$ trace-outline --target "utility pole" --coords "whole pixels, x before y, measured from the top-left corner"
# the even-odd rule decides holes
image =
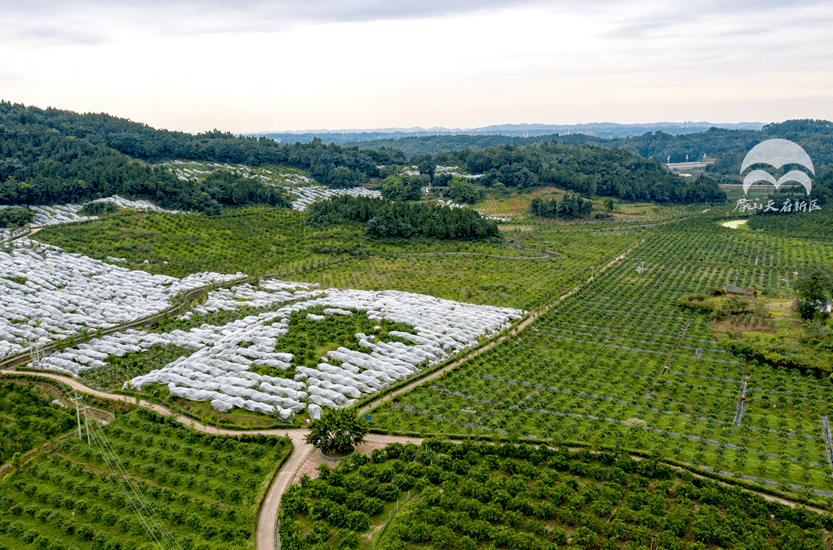
[[[476,413],[478,411],[474,410],[462,409],[461,412],[463,412],[468,413],[469,417],[469,422],[466,428],[467,430],[467,435],[470,440],[470,436],[472,427],[472,414]]]
[[[78,429],[78,437],[80,441],[82,439],[81,434],[81,428],[80,415],[82,410],[84,412],[85,422],[85,426],[87,434],[88,444],[89,446],[91,444],[89,430],[87,414],[86,412],[90,407],[80,405],[81,399],[77,392],[75,392],[74,397],[71,401],[75,402],[76,408],[77,421]]]

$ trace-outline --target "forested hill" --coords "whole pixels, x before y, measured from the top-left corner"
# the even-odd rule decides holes
[[[237,137],[217,130],[198,135],[162,130],[105,114],[82,114],[54,109],[41,109],[0,101],[0,204],[49,204],[79,201],[115,193],[153,200],[161,205],[180,209],[215,211],[222,206],[258,203],[285,204],[287,199],[274,189],[248,179],[230,178],[197,184],[178,180],[168,171],[145,163],[174,159],[246,164],[251,166],[282,165],[303,169],[319,182],[332,187],[352,187],[390,174],[392,170],[407,163],[431,168],[436,164],[464,166],[470,173],[486,175],[480,181],[487,185],[498,183],[511,187],[552,185],[587,195],[605,195],[637,200],[684,203],[723,200],[724,196],[713,180],[686,181],[669,173],[656,160],[647,160],[623,149],[590,146],[576,147],[560,141],[543,141],[537,146],[522,148],[507,145],[485,149],[406,157],[403,152],[390,149],[368,150],[322,143],[319,139],[307,144],[281,144],[266,138]],[[594,138],[583,136],[574,139],[595,143]]]
[[[218,130],[194,135],[186,133],[155,129],[149,126],[104,114],[82,114],[50,108],[42,109],[0,101],[0,124],[13,123],[23,126],[35,125],[55,130],[62,136],[84,140],[92,144],[110,149],[140,160],[151,162],[176,159],[245,164],[250,166],[275,165],[286,165],[306,170],[321,183],[335,187],[353,187],[379,175],[378,165],[406,162],[401,151],[362,151],[356,148],[344,148],[337,145],[324,146],[320,140],[307,144],[280,145],[272,139],[239,137]]]
[[[36,123],[20,123],[0,117],[0,204],[10,205],[78,203],[101,197],[117,194],[132,198],[150,199],[162,207],[216,213],[222,206],[239,206],[249,204],[290,205],[289,198],[279,189],[266,186],[254,180],[231,175],[197,184],[180,180],[166,169],[147,165],[110,148],[62,134],[58,130]]]
[[[702,159],[704,154],[710,157],[720,157],[726,153],[733,152],[742,156],[760,141],[777,137],[792,140],[802,146],[815,161],[821,165],[833,164],[833,123],[822,120],[791,120],[780,123],[769,124],[759,131],[749,130],[732,130],[713,128],[703,132],[675,135],[662,132],[648,132],[640,136],[624,138],[607,139],[579,134],[564,136],[557,134],[525,138],[499,135],[485,136],[469,136],[465,135],[413,137],[347,143],[363,149],[399,149],[407,155],[424,154],[435,155],[444,151],[461,151],[465,149],[482,149],[493,146],[512,145],[523,147],[556,141],[569,145],[593,145],[606,148],[624,148],[647,159],[653,158],[663,162],[681,162]],[[725,174],[734,174],[726,167]]]
[[[610,149],[592,146],[572,147],[556,141],[522,148],[513,146],[493,147],[482,150],[467,149],[463,151],[440,153],[435,158],[436,164],[458,166],[472,173],[486,175],[478,180],[487,186],[499,183],[509,187],[528,188],[544,185],[554,186],[589,196],[612,196],[629,200],[652,201],[667,203],[722,202],[727,198],[714,179],[702,177],[692,181],[672,174],[655,160],[647,160],[624,149]]]

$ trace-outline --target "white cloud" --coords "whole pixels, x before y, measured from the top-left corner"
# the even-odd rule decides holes
[[[800,3],[761,7],[752,2],[678,4],[605,2],[582,8],[566,3],[502,3],[438,2],[285,3],[153,2],[137,6],[115,2],[79,4],[40,2],[0,10],[9,32],[0,42],[0,97],[13,101],[85,111],[104,111],[161,127],[197,131],[218,128],[236,131],[322,127],[432,126],[467,127],[506,122],[631,122],[665,120],[768,121],[810,116],[830,118],[832,43],[827,36],[833,20],[833,5]]]

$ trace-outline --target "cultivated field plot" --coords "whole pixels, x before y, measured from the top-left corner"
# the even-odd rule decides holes
[[[470,418],[462,409],[476,410],[470,421],[479,434],[494,431],[520,436],[547,437],[651,450],[662,455],[797,490],[809,488],[833,495],[822,422],[833,399],[833,387],[829,381],[742,364],[716,342],[706,317],[683,312],[675,305],[678,296],[730,284],[768,288],[772,292],[787,292],[795,269],[830,256],[831,245],[774,237],[758,232],[741,232],[698,221],[670,225],[646,240],[624,261],[616,264],[529,326],[520,338],[499,345],[448,376],[375,410],[373,426],[393,430],[464,434]]]
[[[740,548],[739,540],[752,548],[824,549],[831,518],[806,511],[796,512],[786,506],[663,467],[649,460],[635,461],[625,456],[532,449],[528,447],[433,443],[420,446],[393,444],[368,456],[361,454],[331,470],[323,464],[314,479],[302,478],[300,484],[291,486],[282,499],[280,530],[283,550],[358,548],[474,550],[478,548],[543,549],[572,548],[657,548],[671,550],[718,548]]]
[[[171,307],[173,298],[181,293],[213,283],[228,281],[243,275],[224,275],[213,273],[196,273],[181,279],[131,270],[76,254],[70,254],[57,248],[24,238],[9,242],[7,248],[0,250],[0,353],[0,359],[33,346],[49,345],[53,340],[69,338],[83,331],[109,327],[143,318]]]
[[[216,216],[185,216],[157,213],[124,212],[92,223],[66,225],[46,228],[37,234],[37,239],[63,248],[69,251],[100,259],[110,257],[127,259],[126,266],[151,272],[179,277],[202,271],[257,273],[274,273],[294,262],[324,260],[324,255],[311,255],[305,248],[314,242],[325,245],[345,239],[355,239],[358,230],[314,232],[305,227],[303,214],[288,209],[270,208],[243,208],[232,210]]]
[[[532,242],[520,241],[501,248],[471,245],[454,252],[444,253],[416,253],[400,257],[374,257],[327,266],[309,273],[307,277],[324,285],[344,288],[391,289],[422,293],[458,301],[528,309],[549,302],[590,275],[590,266],[602,266],[634,242],[640,233],[623,231],[606,233],[588,232],[579,235],[567,232],[550,233]]]
[[[206,301],[178,319],[182,327],[163,332],[131,330],[100,337],[53,354],[27,366],[77,375],[93,370],[92,381],[106,389],[142,389],[148,385],[165,384],[170,395],[194,401],[208,401],[216,411],[228,412],[235,408],[277,416],[281,421],[291,422],[295,414],[309,410],[311,417],[318,417],[322,407],[334,408],[352,405],[355,400],[418,373],[423,368],[446,359],[479,342],[480,338],[499,332],[523,315],[522,310],[473,305],[405,292],[321,289],[306,284],[263,280],[257,288],[247,284],[210,292]],[[301,324],[316,333],[315,323],[324,323],[328,317],[347,319],[356,316],[365,320],[357,326],[351,322],[342,335],[328,335],[313,348],[293,345],[287,336]],[[165,365],[142,361],[140,355],[149,350],[159,360],[159,349],[171,348],[187,352]],[[210,325],[204,322],[207,315],[229,311],[222,324]],[[126,371],[135,376],[129,380],[119,379]],[[135,366],[125,369],[122,363],[128,360]]]
[[[517,253],[499,244],[438,243],[434,241],[386,243],[370,240],[360,226],[346,225],[317,228],[306,225],[304,213],[284,208],[251,208],[230,209],[217,216],[199,215],[187,216],[158,213],[123,212],[94,222],[47,227],[36,234],[35,239],[63,248],[68,251],[103,260],[118,258],[125,260],[121,265],[154,273],[180,277],[202,271],[223,273],[270,274],[302,271],[339,260],[376,254],[471,251],[491,254],[519,256],[536,254]]]
[[[8,462],[15,453],[24,453],[57,436],[70,431],[75,425],[75,414],[63,404],[55,403],[55,399],[47,392],[35,385],[22,381],[13,382],[0,379],[0,464]]]
[[[251,547],[258,507],[278,467],[293,448],[288,438],[257,436],[226,437],[202,434],[145,411],[135,411],[116,420],[103,428],[92,430],[92,446],[73,438],[59,443],[51,453],[39,456],[23,470],[5,481],[0,499],[0,546],[7,548],[141,550],[156,548],[134,509],[136,505],[159,541],[168,533],[183,548],[220,548],[238,550]],[[133,487],[140,489],[143,500],[137,500]],[[109,463],[104,461],[101,449],[105,450]]]

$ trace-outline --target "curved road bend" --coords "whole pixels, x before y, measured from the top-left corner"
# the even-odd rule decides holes
[[[289,437],[293,444],[293,450],[289,458],[275,477],[265,497],[258,515],[255,537],[256,550],[276,550],[276,530],[278,514],[282,495],[287,489],[301,467],[314,451],[314,447],[306,443],[304,439],[309,432],[305,429],[278,429],[243,431],[208,427],[186,417],[176,416],[174,420],[205,433],[225,435],[256,434],[284,436]],[[41,372],[24,372],[0,370],[0,374],[22,374],[35,377],[49,378],[63,383],[78,391],[106,399],[135,403],[135,398],[94,390],[75,380],[51,373]],[[395,442],[421,444],[422,438],[376,434],[368,434],[365,442],[387,444]],[[769,501],[779,502],[794,508],[798,505],[794,502],[742,487],[741,489],[758,495]],[[149,409],[166,416],[173,416],[170,410],[163,406],[140,400],[139,406]],[[827,513],[817,508],[807,507],[818,513]],[[692,471],[695,477],[704,477]],[[641,460],[641,457],[632,456],[633,459]],[[725,486],[730,484],[718,481]],[[682,470],[678,467],[670,466],[675,469]]]
[[[199,421],[177,415],[174,419],[201,432],[225,435],[238,435],[242,433],[251,433],[269,435],[281,435],[289,437],[293,444],[293,450],[289,458],[276,476],[265,497],[258,515],[256,534],[256,550],[274,550],[276,546],[276,527],[281,498],[300,468],[306,461],[314,449],[303,440],[309,430],[299,429],[281,429],[242,431],[224,429],[202,425]],[[453,369],[475,356],[486,351],[509,336],[522,330],[538,317],[541,313],[576,292],[584,282],[579,284],[540,311],[533,311],[509,333],[438,371],[422,379],[407,385],[386,396],[380,397],[360,410],[364,412],[370,409],[386,397],[390,398],[410,390]],[[66,384],[75,390],[101,398],[130,403],[135,403],[135,398],[95,390],[74,379],[48,372],[22,372],[7,370],[0,370],[1,374],[22,374],[52,379]],[[365,440],[371,443],[412,442],[421,444],[422,439],[378,434],[369,434]],[[174,416],[169,408],[140,399],[139,406],[149,409],[166,416]],[[636,243],[612,260],[599,270],[599,274],[618,261],[624,258],[640,243]],[[586,282],[593,281],[592,275]]]

